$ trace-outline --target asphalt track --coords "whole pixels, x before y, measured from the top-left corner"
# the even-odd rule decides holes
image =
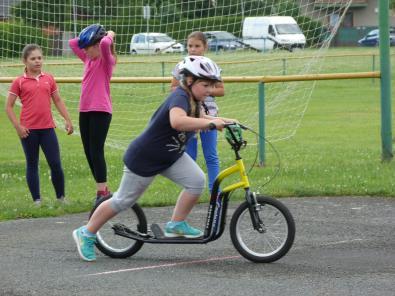
[[[19,296],[40,295],[192,295],[330,295],[395,295],[395,198],[343,197],[323,198],[285,198],[281,199],[290,209],[295,219],[297,229],[295,242],[289,253],[279,261],[269,264],[252,263],[239,256],[230,241],[228,228],[221,239],[205,245],[145,245],[136,255],[126,259],[112,259],[99,253],[97,262],[91,263],[80,261],[71,233],[86,220],[87,214],[70,215],[56,218],[18,220],[0,223],[0,295]],[[146,209],[149,222],[166,222],[171,213],[172,207]],[[204,224],[206,205],[198,205],[191,218],[194,225]],[[238,204],[232,203],[229,216]]]

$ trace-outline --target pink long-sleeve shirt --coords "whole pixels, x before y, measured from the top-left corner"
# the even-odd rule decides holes
[[[111,45],[113,41],[112,37],[106,35],[100,42],[99,46],[101,54],[97,59],[90,59],[83,50],[78,47],[78,38],[76,38],[69,40],[69,45],[73,52],[84,62],[84,71],[82,83],[79,110],[81,112],[98,111],[112,113],[112,102],[110,92],[110,81],[115,64],[115,59],[111,52]]]

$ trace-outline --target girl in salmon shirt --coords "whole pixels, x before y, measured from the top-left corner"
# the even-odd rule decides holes
[[[16,131],[21,140],[26,159],[26,179],[34,202],[37,206],[41,204],[41,199],[38,168],[39,158],[39,147],[43,151],[49,165],[51,173],[51,178],[56,194],[57,201],[64,202],[65,193],[64,176],[63,170],[61,164],[59,146],[56,134],[54,130],[55,126],[51,111],[51,102],[54,102],[57,109],[65,121],[65,127],[68,135],[73,134],[73,126],[66,107],[59,94],[56,83],[52,75],[41,71],[43,63],[43,56],[41,48],[35,44],[30,44],[25,46],[22,52],[22,59],[25,66],[25,71],[23,75],[15,79],[10,88],[6,106],[6,112]],[[14,112],[13,108],[18,97],[22,105],[19,122]]]
[[[74,53],[81,59],[84,64],[84,71],[82,83],[79,110],[79,123],[80,133],[86,157],[91,171],[96,183],[96,200],[109,198],[112,195],[107,186],[107,169],[104,154],[104,146],[112,117],[112,102],[110,92],[110,81],[116,61],[116,56],[114,46],[114,41],[115,33],[112,31],[105,31],[104,27],[98,24],[94,24],[83,29],[77,38],[69,40],[69,44]]]

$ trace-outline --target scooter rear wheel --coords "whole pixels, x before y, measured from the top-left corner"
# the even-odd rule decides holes
[[[110,257],[115,258],[126,258],[131,256],[140,250],[144,243],[140,241],[137,241],[117,235],[112,228],[114,224],[120,223],[133,230],[143,233],[147,233],[147,221],[144,212],[137,203],[133,207],[121,212],[105,223],[97,234],[96,246],[101,252]],[[92,211],[90,217],[98,207],[100,203],[99,202]]]

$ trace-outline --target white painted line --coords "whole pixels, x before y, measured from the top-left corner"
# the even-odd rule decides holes
[[[235,259],[241,258],[241,256],[229,256],[225,257],[219,257],[211,258],[200,260],[188,261],[173,263],[164,264],[147,266],[133,268],[127,269],[123,269],[110,271],[100,272],[101,273],[88,274],[85,276],[94,276],[112,274],[124,272],[128,272],[145,270],[161,268],[190,264],[205,263],[213,261],[218,261],[222,260]]]
[[[342,244],[358,241],[363,241],[363,239],[354,239],[350,240],[347,240],[335,242],[325,243],[327,244],[322,244],[322,246],[333,245]]]

